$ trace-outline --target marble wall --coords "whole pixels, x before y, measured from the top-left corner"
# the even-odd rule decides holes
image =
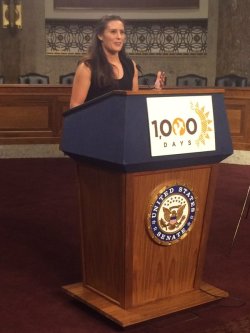
[[[225,1],[219,1],[219,12],[218,35],[217,67],[216,65],[217,75],[220,76],[229,73],[233,73],[250,78],[250,32],[249,28],[250,22],[250,0],[229,0]]]

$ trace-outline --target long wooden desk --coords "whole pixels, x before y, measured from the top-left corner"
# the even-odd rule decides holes
[[[67,85],[6,85],[4,84],[0,86],[0,144],[26,144],[59,143],[60,139],[62,124],[62,115],[69,107],[69,103],[71,91],[71,86]],[[241,150],[250,150],[250,87],[244,88],[225,88],[225,104],[230,126],[234,149]],[[176,89],[176,87],[172,87],[169,89]],[[204,93],[206,88],[199,88],[204,89]]]
[[[236,150],[250,150],[250,87],[240,88],[225,88],[225,105],[229,122],[230,128],[233,144],[233,148]]]
[[[0,144],[14,144],[59,143],[62,125],[62,113],[69,109],[69,103],[71,91],[71,87],[60,85],[55,86],[49,85],[6,85],[0,85]]]

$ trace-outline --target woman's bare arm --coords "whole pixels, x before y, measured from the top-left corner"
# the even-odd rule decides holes
[[[83,63],[81,63],[77,68],[74,79],[72,89],[70,104],[70,108],[76,107],[77,106],[83,104],[87,96],[91,82],[91,72],[90,68]]]

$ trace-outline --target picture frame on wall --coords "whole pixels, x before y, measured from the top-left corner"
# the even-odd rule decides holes
[[[130,0],[72,0],[54,0],[54,8],[142,8],[146,9],[147,8],[166,8],[170,9],[193,8],[199,8],[199,0],[136,0],[138,1]]]
[[[138,1],[130,0],[45,0],[45,19],[76,20],[98,20],[103,16],[109,14],[118,15],[127,20],[164,20],[187,19],[207,19],[208,15],[208,6],[209,0],[136,0]]]

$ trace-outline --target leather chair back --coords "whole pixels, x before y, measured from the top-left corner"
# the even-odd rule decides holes
[[[235,75],[237,74],[229,74],[227,75],[226,75],[218,77],[215,78],[215,86],[232,87],[246,87],[247,85],[247,81],[248,81],[246,77]]]
[[[178,76],[176,79],[176,86],[185,86],[194,87],[203,86],[207,86],[207,78],[196,74],[186,74],[188,75]]]
[[[28,73],[24,75],[20,75],[18,78],[18,83],[23,84],[49,84],[49,77],[46,75],[44,75],[36,73]]]
[[[59,83],[62,84],[72,84],[74,79],[75,73],[73,72],[71,73],[70,73],[62,75],[59,76]]]

